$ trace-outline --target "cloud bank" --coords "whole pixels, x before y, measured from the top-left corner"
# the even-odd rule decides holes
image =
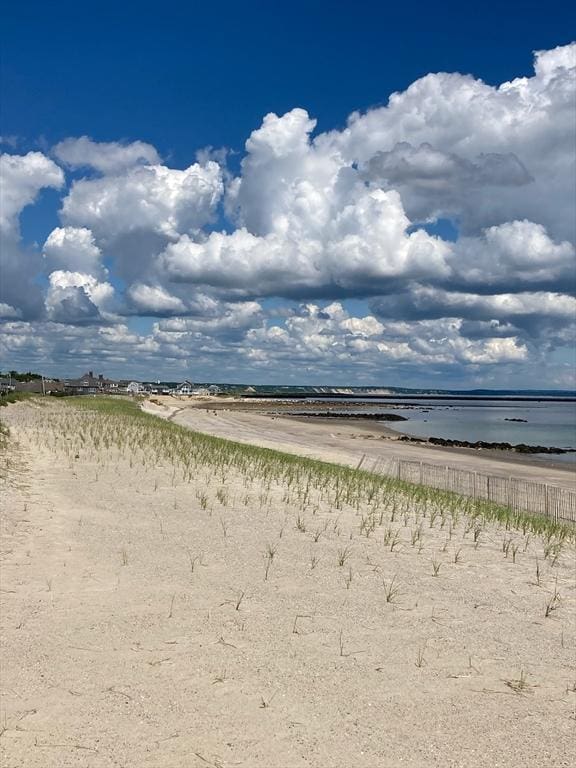
[[[317,122],[302,108],[265,116],[246,141],[238,175],[226,168],[227,152],[198,151],[198,161],[184,170],[166,166],[155,148],[141,141],[101,143],[86,137],[64,137],[49,154],[2,155],[0,318],[3,324],[2,364],[46,365],[76,371],[90,357],[115,370],[136,360],[140,376],[206,372],[202,378],[232,378],[371,381],[436,381],[544,386],[570,386],[575,327],[576,183],[574,146],[576,105],[576,44],[535,53],[534,75],[492,87],[469,75],[432,73],[390,97],[386,106],[350,115],[344,130],[319,132]],[[18,223],[24,207],[33,205],[45,187],[61,191],[59,218],[43,244],[30,246]],[[442,237],[446,221],[458,236]]]

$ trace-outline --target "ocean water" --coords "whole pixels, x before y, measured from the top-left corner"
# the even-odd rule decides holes
[[[358,399],[356,412],[398,413],[409,420],[384,425],[413,436],[422,437],[437,437],[456,440],[519,443],[564,448],[576,448],[576,402],[529,402],[518,400],[504,401],[476,400],[420,400],[408,406],[398,405],[389,401],[369,401]],[[576,454],[562,454],[558,455],[536,454],[557,461],[576,462]],[[524,419],[524,422],[509,421],[505,419]]]

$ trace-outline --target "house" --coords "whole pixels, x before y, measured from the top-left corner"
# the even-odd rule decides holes
[[[36,380],[21,382],[17,382],[15,387],[16,391],[40,394],[50,394],[54,392],[60,392],[64,391],[64,385],[59,381],[48,379],[39,379],[41,380]]]
[[[198,387],[192,391],[191,395],[192,394],[205,397],[212,396],[220,393],[220,388],[216,385],[210,385],[208,386],[204,386]]]
[[[95,378],[92,371],[89,371],[81,377],[77,379],[67,379],[64,383],[64,391],[68,394],[73,394],[77,395],[86,394],[97,394],[101,389],[98,378]]]
[[[146,391],[144,385],[139,382],[132,381],[126,385],[125,391],[129,394],[134,395],[142,394]]]
[[[13,382],[11,377],[0,377],[0,393],[5,393],[13,391],[15,389],[15,385]]]
[[[185,381],[178,385],[174,393],[174,394],[179,395],[190,395],[195,393],[194,387],[193,383],[186,379]]]
[[[105,378],[102,373],[95,377],[90,370],[78,379],[69,379],[64,381],[64,393],[77,395],[88,394],[112,394],[119,393],[121,390],[119,382]]]

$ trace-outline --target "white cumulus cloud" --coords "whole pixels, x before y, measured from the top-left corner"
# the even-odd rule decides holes
[[[113,306],[114,296],[113,286],[107,282],[100,282],[91,275],[75,272],[58,270],[51,273],[49,277],[49,285],[45,299],[47,315],[50,320],[61,323],[79,324],[99,322],[109,316]]]
[[[49,235],[43,247],[43,253],[46,260],[52,269],[62,269],[93,274],[98,274],[102,271],[101,258],[102,254],[100,249],[96,244],[93,234],[89,229],[81,227],[57,227]]]
[[[25,155],[16,155],[4,154],[0,155],[0,228],[5,232],[18,232],[18,217],[23,208],[34,202],[40,190],[47,187],[59,189],[64,184],[64,175],[61,169],[52,161],[40,152],[30,152]]]
[[[91,180],[84,179],[74,182],[68,196],[64,199],[61,214],[63,220],[67,225],[90,228],[98,238],[109,240],[124,234],[140,231],[147,231],[171,238],[199,229],[213,219],[217,205],[223,192],[222,173],[219,165],[211,161],[204,166],[195,164],[184,170],[173,169],[160,165],[133,167],[118,175]]]
[[[56,145],[52,151],[55,157],[62,163],[71,168],[91,167],[104,174],[113,174],[135,165],[144,164],[158,164],[160,159],[156,150],[152,145],[139,141],[130,143],[110,142],[95,142],[86,136],[76,138],[69,137]]]

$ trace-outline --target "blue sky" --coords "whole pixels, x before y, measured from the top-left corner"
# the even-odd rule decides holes
[[[89,8],[76,2],[13,4],[3,12],[2,133],[14,135],[33,146],[44,140],[48,147],[67,136],[89,135],[99,141],[138,139],[151,143],[179,168],[193,161],[197,148],[209,145],[231,147],[241,152],[245,139],[267,112],[284,113],[299,104],[318,119],[320,130],[342,127],[351,112],[385,103],[390,93],[401,90],[426,73],[440,71],[470,73],[493,85],[532,72],[532,51],[569,43],[576,19],[567,2],[536,2],[483,2],[481,11],[450,0],[433,9],[429,3],[338,2],[296,1],[288,2],[240,2],[99,3]]]
[[[11,205],[3,259],[4,342],[0,366],[39,367],[58,375],[79,371],[89,358],[111,375],[185,374],[198,379],[356,383],[477,386],[570,386],[573,377],[572,294],[574,233],[566,191],[573,187],[573,81],[573,49],[567,48],[576,17],[566,2],[483,3],[479,10],[457,2],[397,4],[369,2],[251,2],[131,4],[26,3],[3,11],[0,135],[6,160],[5,198]],[[17,287],[18,277],[32,280],[24,298]],[[191,170],[195,191],[175,171]],[[537,204],[542,190],[549,190],[545,211]],[[124,205],[123,223],[115,222],[116,207]],[[534,51],[551,51],[535,64]],[[196,154],[207,147],[225,152]]]

